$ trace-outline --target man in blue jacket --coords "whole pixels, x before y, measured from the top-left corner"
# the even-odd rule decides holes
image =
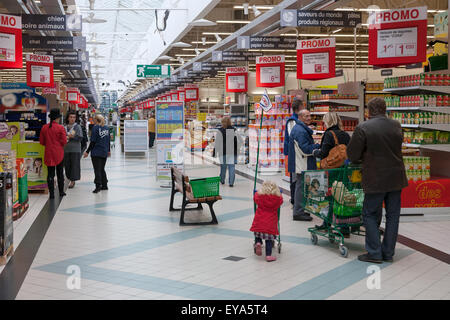
[[[312,217],[308,213],[304,211],[303,204],[303,176],[302,172],[308,170],[316,170],[317,168],[315,159],[312,155],[314,150],[320,148],[320,145],[315,143],[312,137],[313,131],[309,126],[311,123],[311,113],[307,110],[301,110],[299,113],[299,120],[293,128],[290,133],[288,153],[288,172],[295,172],[295,178],[296,182],[295,189],[295,197],[293,215],[293,219],[297,221],[311,221]]]
[[[289,156],[289,149],[290,133],[295,125],[299,122],[298,118],[298,114],[303,104],[301,100],[295,99],[292,104],[293,115],[289,117],[286,123],[284,138],[285,136],[284,145],[284,149],[283,151],[285,156]],[[295,193],[295,171],[289,171],[290,179],[290,187],[291,197],[290,202],[294,205]]]

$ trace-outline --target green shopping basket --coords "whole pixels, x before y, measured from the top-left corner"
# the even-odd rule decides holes
[[[207,177],[209,178],[204,178],[194,179],[190,180],[190,183],[194,197],[197,198],[219,196],[219,187],[220,177]]]

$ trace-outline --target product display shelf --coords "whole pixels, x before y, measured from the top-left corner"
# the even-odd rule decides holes
[[[401,127],[404,128],[426,129],[433,130],[446,131],[450,131],[450,125],[448,124],[405,124],[401,124]]]
[[[319,100],[310,100],[311,105],[312,104],[323,103],[329,103],[347,105],[354,106],[358,106],[360,102],[360,100],[358,99],[323,99]]]
[[[444,94],[450,94],[450,86],[413,86],[411,87],[403,87],[389,88],[385,88],[383,91],[387,93],[393,93],[399,95],[421,94],[439,93]]]
[[[390,111],[416,111],[416,110],[420,111],[433,112],[450,114],[450,107],[390,107],[385,110]]]

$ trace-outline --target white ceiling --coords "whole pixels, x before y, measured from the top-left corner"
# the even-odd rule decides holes
[[[164,0],[95,0],[94,7],[94,11],[89,10],[90,0],[76,0],[78,10],[84,17],[88,17],[89,13],[93,12],[95,18],[108,20],[106,23],[87,23],[83,22],[83,34],[88,41],[92,39],[95,32],[95,39],[100,42],[105,42],[107,45],[96,45],[86,44],[90,54],[91,70],[95,79],[97,77],[96,72],[105,73],[97,75],[102,82],[106,81],[110,83],[112,88],[116,84],[118,80],[135,80],[136,64],[146,62],[145,55],[148,48],[148,41],[146,41],[146,34],[155,29],[155,16],[154,11],[141,10],[137,11],[126,10],[102,11],[95,11],[99,9],[112,8],[160,8]],[[100,58],[95,58],[96,53]],[[102,68],[94,68],[99,65]],[[161,15],[164,11],[160,11]]]

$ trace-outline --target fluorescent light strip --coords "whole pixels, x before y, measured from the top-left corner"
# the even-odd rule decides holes
[[[252,21],[242,20],[217,20],[216,23],[225,24],[247,24],[251,22]]]
[[[205,51],[208,49],[202,48],[184,48],[181,50],[186,51],[195,51],[195,49],[196,49],[200,51]]]
[[[206,35],[217,35],[215,34],[222,35],[232,35],[232,33],[226,32],[204,32],[201,34]]]
[[[191,44],[203,44],[203,42],[201,41],[192,41]],[[205,44],[216,44],[219,42],[215,41],[217,42],[211,41],[206,41]]]
[[[269,10],[270,10],[274,8],[273,6],[257,5],[256,4],[256,9]],[[244,9],[243,5],[236,5],[232,7],[235,9]],[[250,5],[249,8],[251,8]]]

